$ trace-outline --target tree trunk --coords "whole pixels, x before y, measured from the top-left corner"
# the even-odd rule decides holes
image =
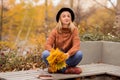
[[[117,0],[117,6],[116,17],[115,22],[115,26],[116,32],[115,30],[116,36],[118,36],[120,39],[120,0]]]
[[[31,28],[33,25],[33,20],[32,18],[28,29],[25,39],[26,43],[30,34]]]
[[[70,0],[70,7],[73,8],[73,0]]]
[[[45,11],[45,25],[44,23],[45,30],[45,34],[47,40],[48,27],[48,9],[47,11],[48,7],[48,0],[45,0],[45,8],[46,6]]]
[[[120,0],[117,0],[117,10],[119,10],[120,12]]]
[[[3,15],[3,0],[1,0],[1,13],[0,26],[0,42],[2,39],[2,31],[3,23],[2,25],[3,21],[2,23]]]
[[[79,5],[80,1],[81,0],[77,0],[77,4],[75,5],[77,5],[75,9],[74,8],[76,18],[75,19],[76,26],[78,27],[79,23],[80,23],[81,15],[81,6]]]

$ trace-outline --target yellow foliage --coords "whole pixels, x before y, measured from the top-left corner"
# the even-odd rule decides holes
[[[34,9],[33,18],[35,22],[36,26],[40,26],[44,23],[45,15],[45,6],[43,5],[41,6],[36,6]],[[33,11],[33,10],[32,9],[32,11]]]
[[[50,53],[50,55],[47,59],[50,66],[52,72],[56,72],[56,71],[61,69],[65,67],[66,67],[66,62],[65,62],[67,57],[64,53],[57,48],[56,50],[52,49]]]
[[[111,13],[105,9],[98,9],[100,10],[96,10],[96,12],[87,19],[87,21],[88,23],[86,24],[91,25],[97,25],[95,24],[102,26],[104,26],[105,21],[106,22],[114,19],[115,15],[114,13]]]
[[[13,43],[12,43],[5,41],[0,41],[0,51],[2,49],[6,49],[10,48],[13,49],[14,48]]]
[[[10,5],[11,4],[14,4],[15,2],[15,0],[9,0]]]
[[[53,27],[54,27],[56,22],[53,22],[54,20],[55,15],[57,9],[51,4],[53,3],[50,3],[46,6],[45,4],[37,5],[31,4],[31,2],[33,2],[37,4],[38,1],[39,3],[39,0],[28,0],[26,5],[26,0],[20,0],[20,3],[19,4],[15,4],[15,1],[17,0],[8,0],[8,4],[10,4],[7,6],[12,6],[7,10],[5,11],[3,15],[3,19],[4,23],[3,22],[3,27],[2,31],[3,37],[6,37],[6,40],[12,41],[19,40],[17,41],[23,40],[27,38],[31,39],[33,36],[31,35],[37,36],[33,34],[35,33],[36,34],[40,33],[41,36],[43,36],[41,41],[39,37],[38,43],[42,44],[43,46],[43,41],[45,41],[45,39],[43,35],[41,33],[44,33],[45,30],[47,33],[47,29],[48,31],[47,35]],[[47,15],[47,20],[45,16]],[[49,27],[45,28],[47,24],[47,26]],[[35,38],[37,37],[33,38],[33,39],[37,39]],[[44,21],[48,20],[47,21],[47,22]],[[54,10],[55,8],[56,10]],[[47,9],[47,13],[46,11]],[[37,44],[37,41],[36,42]]]
[[[36,1],[36,3],[40,1],[38,0],[34,0],[35,3]]]
[[[29,44],[36,45],[38,46],[36,47],[42,48],[43,50],[46,39],[44,33],[42,33],[38,35],[33,34],[30,39],[29,42]]]

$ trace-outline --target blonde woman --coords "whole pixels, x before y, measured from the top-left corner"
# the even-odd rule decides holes
[[[42,58],[47,65],[49,66],[48,62],[46,58],[50,55],[50,52],[52,48],[56,49],[57,48],[64,52],[67,56],[68,57],[66,61],[67,67],[62,69],[59,71],[57,72],[61,72],[67,74],[78,74],[82,72],[81,68],[76,67],[77,63],[78,65],[79,63],[82,59],[83,55],[81,51],[80,50],[80,41],[78,33],[78,29],[77,28],[73,23],[73,22],[75,18],[74,12],[69,8],[61,8],[58,12],[56,16],[57,25],[56,26],[52,31],[47,40],[45,46],[45,51],[43,51],[42,56]],[[48,72],[52,72],[49,69],[48,67]]]

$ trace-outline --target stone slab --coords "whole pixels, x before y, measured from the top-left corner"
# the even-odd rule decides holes
[[[113,75],[120,77],[120,68],[119,66],[115,66],[101,63],[99,64],[92,64],[77,66],[80,67],[81,67],[83,71],[81,74],[55,74],[57,73],[53,74],[49,74],[47,71],[47,69],[43,70],[39,69],[40,70],[34,70],[22,71],[12,72],[0,73],[0,77],[5,78],[7,80],[41,80],[43,79],[38,79],[37,77],[42,74],[49,75],[53,76],[54,80],[65,79],[73,78],[77,78],[89,76],[98,75],[106,74]],[[116,72],[117,70],[117,74]]]

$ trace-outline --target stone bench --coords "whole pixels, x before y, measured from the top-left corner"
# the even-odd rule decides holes
[[[34,70],[22,71],[12,72],[0,73],[0,77],[4,78],[6,80],[43,80],[41,79],[36,78],[41,74],[50,75],[53,77],[53,80],[69,79],[74,78],[80,78],[80,80],[83,79],[85,80],[87,78],[85,77],[94,76],[105,75],[109,75],[113,76],[120,77],[120,67],[118,66],[111,65],[107,64],[100,63],[98,64],[92,64],[77,66],[80,67],[81,67],[83,71],[81,74],[56,74],[58,73],[53,74],[49,74],[47,71],[47,69],[43,70],[39,69],[40,70]],[[100,80],[99,78],[98,80]]]

